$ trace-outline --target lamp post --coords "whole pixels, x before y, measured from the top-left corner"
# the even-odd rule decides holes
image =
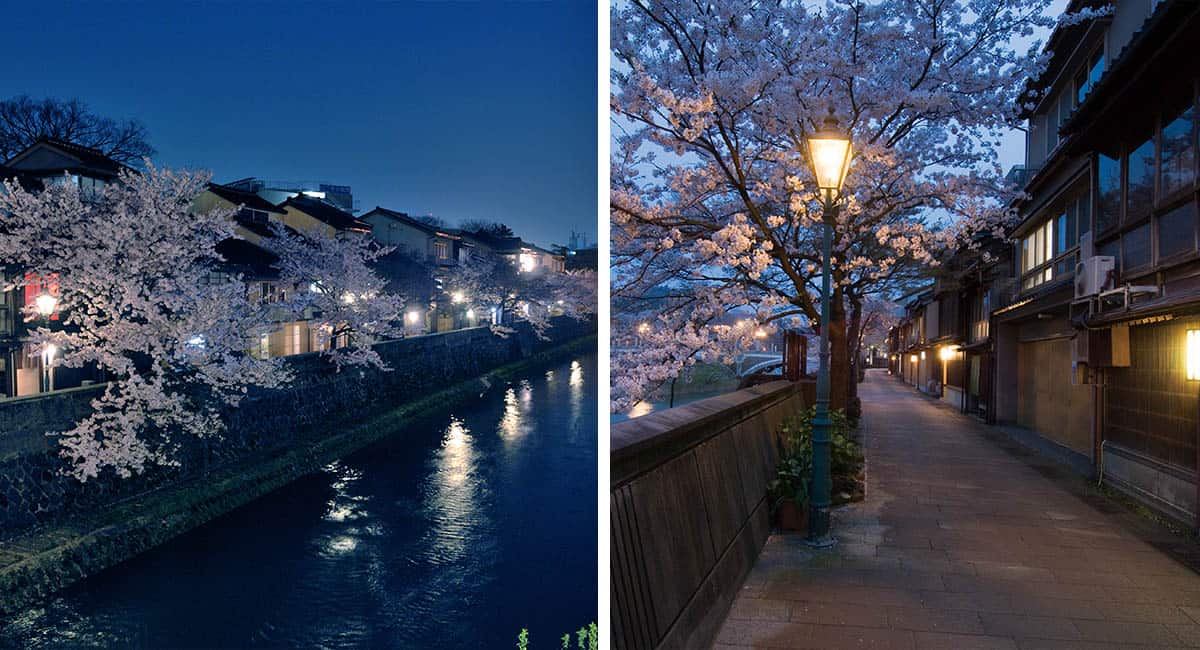
[[[818,187],[822,193],[823,215],[821,306],[819,362],[816,389],[816,409],[812,428],[813,466],[808,538],[806,542],[809,546],[821,548],[832,546],[837,540],[830,535],[831,474],[829,402],[830,398],[829,341],[831,276],[830,263],[833,228],[837,213],[836,203],[839,198],[851,157],[851,143],[848,136],[840,130],[831,108],[822,128],[808,139],[808,148]]]

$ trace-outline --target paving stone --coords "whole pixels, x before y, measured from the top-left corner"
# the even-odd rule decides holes
[[[728,617],[734,619],[762,620],[788,621],[791,605],[789,601],[760,598],[738,598],[729,612]]]
[[[983,634],[983,627],[978,613],[967,610],[938,610],[926,608],[889,608],[888,615],[888,623],[892,628],[919,631],[951,633]]]
[[[931,401],[885,375],[871,373],[859,390],[864,404],[863,436],[867,461],[867,500],[833,511],[833,529],[842,542],[830,550],[812,551],[798,534],[772,536],[724,623],[716,648],[973,648],[1102,650],[1121,647],[1200,647],[1200,577],[1183,560],[1200,555],[1191,542],[1136,518],[1032,466],[1038,457],[997,444],[995,430]]]
[[[1080,620],[1075,623],[1083,638],[1087,640],[1111,643],[1135,644],[1170,645],[1181,645],[1180,638],[1164,625],[1159,624],[1122,621],[1086,621]]]
[[[1018,648],[1015,641],[1010,638],[991,636],[958,634],[919,632],[915,634],[917,647],[923,650],[1014,650]]]
[[[858,605],[842,603],[807,602],[807,601],[791,603],[791,621],[827,625],[844,625],[862,627],[889,627],[889,618],[886,610],[874,605]]]

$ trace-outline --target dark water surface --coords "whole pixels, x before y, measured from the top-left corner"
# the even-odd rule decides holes
[[[48,602],[0,624],[0,645],[46,648],[79,647],[511,648],[521,627],[529,627],[534,648],[557,647],[556,638],[597,618],[596,460],[597,384],[595,355],[528,375],[523,381],[494,386],[476,401],[426,416],[373,445],[136,558],[71,587]]]

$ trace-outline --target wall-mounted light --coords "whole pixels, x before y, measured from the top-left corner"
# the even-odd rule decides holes
[[[916,354],[912,354],[910,358],[910,362],[914,364],[918,362],[918,357]]]
[[[1200,380],[1200,330],[1196,329],[1189,329],[1186,333],[1186,379],[1190,381]]]
[[[926,353],[925,351],[921,351],[920,354],[920,359],[923,360],[926,358]]]
[[[943,346],[940,350],[940,358],[944,361],[949,361],[955,359],[959,350],[958,346]]]

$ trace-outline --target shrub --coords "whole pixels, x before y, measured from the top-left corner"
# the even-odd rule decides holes
[[[781,427],[782,451],[775,477],[768,483],[768,490],[772,500],[772,507],[776,509],[781,501],[790,499],[799,507],[807,507],[811,488],[813,451],[812,446],[812,423],[817,412],[814,406],[796,416],[786,418]],[[863,459],[859,446],[851,437],[852,425],[842,410],[830,411],[831,429],[830,441],[831,471],[835,493],[841,488],[854,484]]]

